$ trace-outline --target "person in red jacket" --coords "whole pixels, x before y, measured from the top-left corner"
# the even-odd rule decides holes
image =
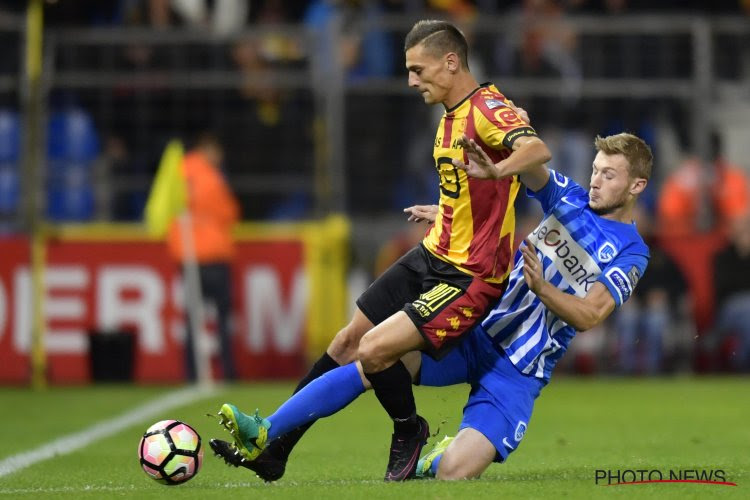
[[[239,207],[236,199],[226,183],[219,168],[223,159],[223,147],[214,135],[204,134],[198,138],[194,147],[185,154],[181,167],[187,186],[187,203],[191,221],[192,239],[198,264],[202,297],[215,305],[224,379],[233,380],[236,375],[231,352],[229,323],[231,312],[231,263],[234,256],[234,245],[232,237],[232,226],[239,220]],[[184,262],[185,254],[179,220],[173,220],[169,228],[168,241],[170,253],[178,262]],[[189,381],[196,381],[196,362],[193,353],[194,332],[186,321],[186,375]],[[190,308],[186,307],[187,313],[190,314]]]

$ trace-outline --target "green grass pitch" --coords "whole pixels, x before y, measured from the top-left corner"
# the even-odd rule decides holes
[[[228,436],[207,413],[215,413],[223,401],[231,401],[247,411],[257,407],[267,416],[290,394],[292,383],[252,383],[225,387],[213,396],[167,411],[73,453],[45,460],[0,478],[0,498],[101,498],[176,499],[249,498],[516,498],[750,498],[750,378],[619,379],[615,378],[583,379],[558,377],[543,391],[523,443],[505,464],[493,464],[481,480],[452,482],[420,481],[389,485],[382,482],[390,437],[389,423],[371,392],[364,395],[340,413],[317,423],[298,445],[281,482],[265,484],[245,470],[229,468],[207,450],[203,468],[195,478],[182,486],[167,487],[150,480],[140,469],[135,452],[141,433],[152,423],[165,417],[185,420],[199,431],[206,446],[209,438]],[[42,392],[0,387],[0,461],[121,414],[175,389],[159,387],[96,386],[72,388],[53,388]],[[595,484],[596,469],[721,470],[735,486],[700,484],[637,484],[607,487]],[[469,387],[459,386],[451,388],[416,388],[418,408],[440,435],[428,443],[455,431]]]

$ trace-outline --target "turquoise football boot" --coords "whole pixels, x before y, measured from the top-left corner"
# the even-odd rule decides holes
[[[219,411],[220,423],[233,437],[235,445],[243,457],[248,460],[253,460],[258,457],[264,448],[267,442],[268,430],[271,426],[271,422],[260,416],[257,409],[254,415],[247,415],[243,413],[234,405],[225,402]]]

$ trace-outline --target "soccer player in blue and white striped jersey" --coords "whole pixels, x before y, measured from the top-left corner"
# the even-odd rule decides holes
[[[630,134],[623,133],[595,140],[597,154],[594,160],[590,188],[588,192],[569,178],[543,166],[519,174],[529,195],[541,202],[544,218],[525,240],[516,256],[508,287],[498,304],[464,342],[439,363],[421,355],[420,384],[443,386],[467,381],[472,387],[458,435],[442,441],[420,461],[416,474],[446,479],[478,477],[493,461],[502,462],[517,448],[526,431],[536,397],[549,380],[552,371],[577,331],[587,330],[599,324],[630,297],[648,262],[649,253],[632,220],[632,211],[650,176],[652,160],[650,148],[640,139]],[[495,166],[476,144],[466,138],[463,145],[470,160],[468,165],[456,164],[470,175],[485,178],[508,175],[501,162]]]

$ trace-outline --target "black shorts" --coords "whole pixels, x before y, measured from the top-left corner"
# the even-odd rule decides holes
[[[405,311],[429,345],[426,352],[436,359],[443,357],[460,338],[486,315],[503,293],[506,284],[488,283],[462,271],[433,255],[420,244],[403,256],[372,283],[356,302],[358,307],[371,322],[376,325],[401,310]]]

